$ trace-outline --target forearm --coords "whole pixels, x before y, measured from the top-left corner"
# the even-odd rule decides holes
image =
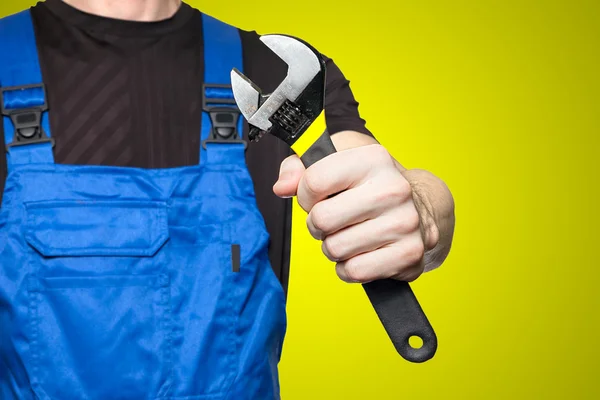
[[[424,258],[424,271],[430,271],[440,266],[444,261],[449,253],[453,238],[455,221],[453,196],[445,183],[430,172],[420,169],[406,169],[396,160],[396,166],[411,186],[415,205],[420,215],[426,250]],[[337,150],[340,151],[361,146],[379,144],[373,137],[361,133],[350,131],[343,131],[332,135],[332,140]]]

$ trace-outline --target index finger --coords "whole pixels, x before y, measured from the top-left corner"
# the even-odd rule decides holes
[[[305,172],[298,185],[297,198],[299,205],[308,213],[319,202],[331,196],[354,187],[369,183],[373,173],[386,157],[390,159],[389,153],[381,151],[378,145],[353,148],[331,154],[310,166]]]

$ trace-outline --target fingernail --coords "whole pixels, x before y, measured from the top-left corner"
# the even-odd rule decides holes
[[[293,176],[292,172],[293,172],[289,166],[291,162],[291,160],[286,158],[282,162],[280,166],[279,176],[279,180],[283,180],[284,181],[292,177]]]
[[[293,197],[293,195],[278,195],[277,193],[278,185],[279,185],[286,181],[277,181],[273,186],[273,190],[278,197],[283,199],[287,199]]]

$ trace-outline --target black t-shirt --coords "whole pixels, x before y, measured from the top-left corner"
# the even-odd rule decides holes
[[[31,8],[35,28],[42,73],[48,96],[51,132],[56,141],[55,162],[63,164],[101,165],[147,168],[168,168],[197,164],[199,160],[203,67],[202,13],[184,3],[172,18],[156,22],[139,22],[110,19],[84,13],[58,0],[46,0]],[[291,215],[291,200],[277,198],[271,189],[277,178],[281,161],[291,153],[287,145],[278,139],[266,135],[259,143],[251,144],[247,151],[247,163],[254,182],[258,205],[270,235],[270,259],[274,270],[286,289],[289,270]],[[332,60],[326,57],[328,70],[325,111],[330,134],[344,130],[354,130],[371,136],[358,112],[358,105],[349,87],[349,82]],[[240,31],[242,43],[244,73],[266,92],[273,91],[286,75],[287,65],[260,41],[257,32]],[[4,187],[7,160],[0,156],[0,190]]]

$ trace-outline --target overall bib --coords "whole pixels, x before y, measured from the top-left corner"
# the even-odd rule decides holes
[[[211,139],[216,132],[243,131],[228,83],[232,67],[242,70],[242,51],[237,29],[204,15],[205,67],[204,110],[202,120],[200,165],[168,169],[148,169],[54,164],[45,94],[30,15],[28,10],[0,20],[0,83],[8,172],[0,215],[0,400],[279,400],[278,364],[286,328],[284,291],[271,267],[268,256],[269,235],[256,204],[253,183],[245,163],[245,144],[239,140]]]

